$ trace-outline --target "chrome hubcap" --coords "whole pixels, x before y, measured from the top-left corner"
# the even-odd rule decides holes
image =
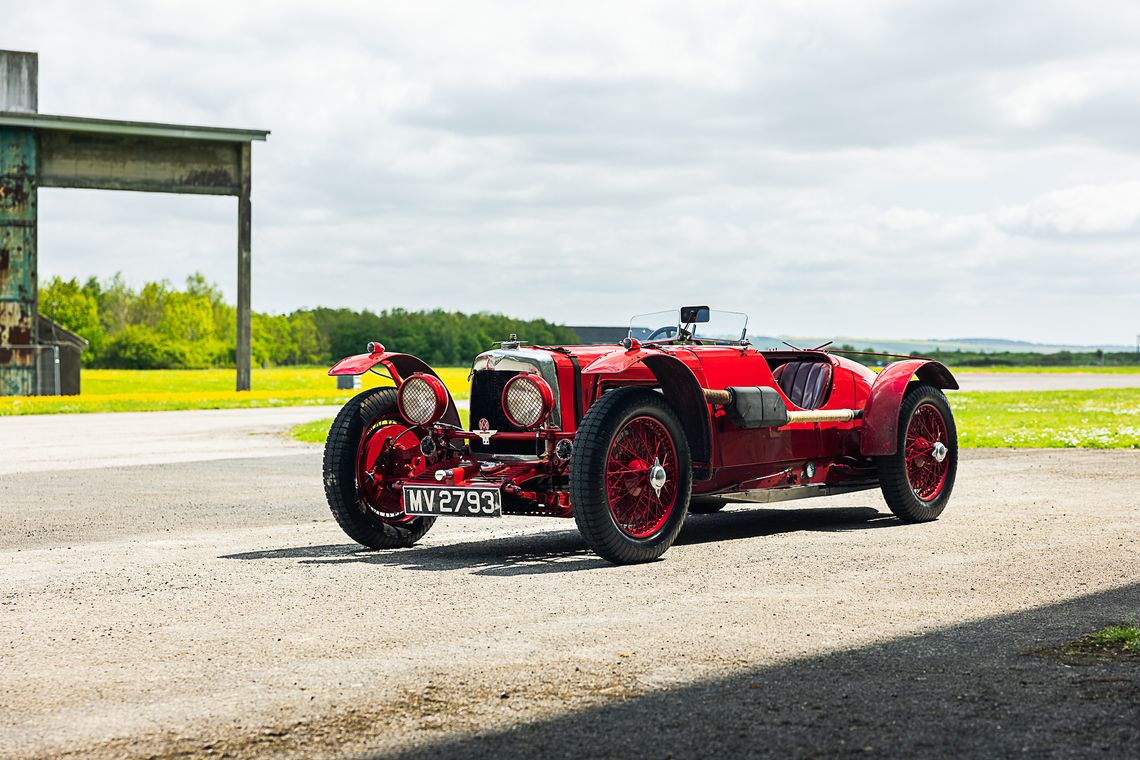
[[[655,459],[653,466],[649,469],[649,481],[657,496],[660,497],[660,493],[667,481],[667,477],[666,470],[660,464],[659,460]]]
[[[936,442],[932,448],[931,455],[934,460],[939,463],[944,461],[948,453],[947,447],[942,442]]]

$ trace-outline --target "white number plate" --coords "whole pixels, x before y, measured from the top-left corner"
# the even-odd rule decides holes
[[[490,517],[498,517],[502,516],[501,493],[498,489],[486,488],[461,488],[441,486],[420,486],[404,485],[403,490],[403,503],[406,514],[413,515]]]

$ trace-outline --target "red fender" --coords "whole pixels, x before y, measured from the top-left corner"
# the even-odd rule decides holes
[[[639,343],[628,349],[620,349],[601,356],[582,369],[582,374],[617,374],[625,371],[635,364],[643,361],[646,357],[667,355],[655,348],[642,348]]]
[[[917,376],[919,380],[941,389],[958,389],[958,384],[949,369],[938,361],[924,359],[912,359],[889,364],[876,378],[864,408],[860,446],[861,453],[866,456],[890,455],[896,453],[900,409],[904,394],[912,377]]]
[[[704,398],[703,387],[703,377],[698,377],[692,368],[671,354],[660,350],[633,345],[630,349],[615,351],[600,357],[582,370],[583,376],[621,373],[640,362],[653,373],[665,396],[677,412],[689,443],[695,479],[709,479],[712,475],[712,434],[710,406]]]
[[[368,344],[377,349],[371,353],[349,356],[336,363],[328,372],[328,376],[349,375],[361,375],[378,365],[383,365],[391,375],[393,380],[398,384],[405,378],[416,373],[429,374],[438,377],[437,373],[425,362],[417,357],[407,354],[386,351],[380,344]],[[440,421],[455,426],[462,427],[456,406],[448,388],[448,407]]]

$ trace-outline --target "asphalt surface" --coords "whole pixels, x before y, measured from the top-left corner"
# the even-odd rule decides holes
[[[1140,668],[1124,662],[1075,667],[1023,653],[1042,644],[1065,642],[1109,623],[1140,618],[1140,451],[965,451],[954,499],[941,521],[915,527],[897,523],[874,492],[792,503],[780,509],[736,506],[719,515],[691,517],[678,543],[659,563],[618,569],[587,553],[569,522],[553,519],[441,520],[417,548],[390,552],[361,552],[340,533],[323,504],[317,447],[295,447],[265,431],[258,456],[77,469],[36,470],[39,455],[5,449],[10,471],[0,475],[0,757],[77,756],[655,757],[792,756],[1128,756],[1140,745]],[[190,457],[172,444],[169,457]]]

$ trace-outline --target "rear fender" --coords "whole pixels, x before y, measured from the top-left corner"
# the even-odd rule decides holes
[[[860,452],[865,456],[882,456],[896,453],[900,407],[911,378],[917,376],[920,381],[941,389],[958,389],[958,384],[949,369],[938,361],[923,359],[912,359],[889,364],[877,377],[872,387],[864,409],[860,447]]]
[[[634,347],[629,350],[618,350],[599,358],[582,370],[583,376],[614,374],[624,372],[640,362],[653,373],[666,398],[678,414],[690,446],[694,479],[706,480],[712,477],[712,438],[709,406],[704,397],[702,384],[691,369],[679,359],[659,350]]]
[[[425,362],[417,357],[407,354],[384,351],[381,346],[379,350],[371,353],[349,356],[336,363],[328,372],[328,376],[353,375],[362,375],[378,365],[384,366],[398,386],[406,378],[415,373],[429,374],[438,377],[437,373]],[[461,427],[461,422],[456,405],[448,388],[448,407],[441,419],[443,423]]]

